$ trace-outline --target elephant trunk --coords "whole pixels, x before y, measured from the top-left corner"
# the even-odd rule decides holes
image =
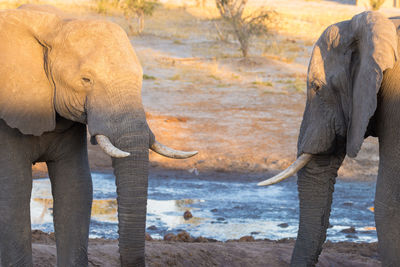
[[[116,145],[125,151],[129,152],[130,156],[122,158],[113,158],[113,163],[114,173],[116,177],[118,209],[119,231],[119,247],[122,266],[145,266],[145,259],[144,255],[145,241],[146,208],[147,204],[148,170],[149,161],[148,157],[149,139],[149,131],[146,123],[139,122],[134,130],[116,139]]]
[[[161,145],[156,141],[147,124],[140,94],[141,82],[136,81],[141,79],[141,73],[139,77],[112,83],[113,86],[102,92],[93,91],[87,99],[86,105],[87,109],[87,121],[92,144],[98,143],[104,151],[112,157],[114,172],[116,177],[119,227],[119,246],[122,266],[145,266],[144,246],[147,198],[149,153],[149,147],[164,156],[178,158],[185,158],[195,155],[196,151],[189,152],[177,151]]]
[[[322,246],[326,238],[326,233],[328,226],[335,181],[338,170],[344,158],[344,152],[337,155],[314,155],[308,164],[298,172],[298,187],[300,203],[300,220],[298,234],[291,262],[291,266],[314,266],[318,261],[318,257],[322,250]]]
[[[133,79],[127,81],[123,80],[112,83],[113,87],[108,88],[103,93],[94,91],[87,99],[88,121],[88,127],[92,138],[90,142],[94,143],[106,141],[122,151],[129,153],[126,157],[112,157],[112,162],[116,178],[119,228],[119,247],[122,266],[145,266],[144,249],[147,197],[149,154],[149,128],[147,124],[141,98],[140,90],[141,84]],[[106,150],[110,149],[101,147]]]

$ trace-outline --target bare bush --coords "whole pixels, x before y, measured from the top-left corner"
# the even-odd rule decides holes
[[[144,16],[153,14],[154,10],[158,3],[156,1],[138,0],[96,0],[97,6],[97,12],[107,14],[112,10],[117,10],[122,11],[126,19],[129,21],[131,18],[136,17],[138,21],[138,27],[137,32],[140,33],[144,30]],[[129,26],[130,31],[134,31],[132,25]]]
[[[248,0],[216,0],[216,4],[222,18],[230,27],[236,39],[238,40],[243,57],[247,57],[249,48],[250,41],[252,37],[267,33],[267,24],[271,17],[272,11],[268,10],[259,9],[254,12],[250,15],[244,17],[244,10]],[[219,28],[217,28],[219,36],[221,32]]]

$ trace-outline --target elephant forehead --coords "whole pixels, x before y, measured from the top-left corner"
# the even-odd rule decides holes
[[[324,62],[325,58],[322,57],[320,46],[316,45],[313,50],[312,55],[310,61],[308,73],[308,81],[311,82],[317,80],[321,82],[325,82],[326,79],[325,74],[325,67]]]
[[[116,24],[103,21],[91,20],[75,20],[67,23],[60,32],[57,39],[58,39],[60,45],[65,45],[69,48],[81,54],[86,54],[95,51],[101,52],[101,51],[105,50],[109,53],[112,51],[122,56],[127,56],[132,53],[132,50],[130,42],[125,32]]]
[[[336,25],[332,25],[327,28],[322,36],[321,41],[322,42],[324,42],[328,52],[331,49],[333,49],[339,46],[341,37],[339,29],[340,28]]]
[[[124,72],[139,73],[142,71],[139,62],[132,46],[125,32],[116,24],[104,21],[94,20],[74,20],[68,22],[63,28],[59,35],[55,46],[53,50],[57,54],[57,58],[62,59],[69,58],[64,62],[68,62],[76,60],[78,65],[82,68],[103,71],[112,70],[113,72],[117,68]]]
[[[83,35],[88,34],[92,34],[93,36],[97,35],[101,38],[109,36],[110,37],[118,39],[119,38],[126,37],[124,30],[118,25],[114,23],[102,20],[90,19],[78,19],[74,20],[66,20],[62,30],[66,32],[69,36],[71,38],[75,36],[79,38]]]

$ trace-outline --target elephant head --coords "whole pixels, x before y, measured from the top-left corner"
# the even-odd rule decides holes
[[[371,121],[377,106],[377,94],[380,88],[384,71],[393,67],[397,57],[397,37],[395,25],[380,13],[368,11],[354,16],[351,20],[345,21],[329,26],[323,33],[315,44],[309,64],[307,80],[307,100],[298,140],[298,159],[286,170],[274,177],[258,184],[267,185],[276,183],[291,176],[300,170],[298,182],[300,202],[300,223],[297,241],[292,261],[298,264],[315,264],[326,236],[334,181],[338,170],[346,154],[351,157],[355,157],[359,151],[365,136],[374,135]]]
[[[174,158],[186,158],[194,155],[198,152],[184,152],[171,149],[157,142],[147,124],[141,98],[142,69],[128,38],[124,31],[118,25],[106,21],[90,19],[71,19],[58,14],[53,7],[49,12],[40,12],[45,8],[28,5],[16,10],[2,11],[0,18],[0,55],[1,59],[0,70],[0,116],[10,127],[19,129],[23,134],[38,136],[45,132],[54,130],[56,123],[56,114],[73,121],[87,124],[93,143],[99,143],[105,152],[112,156],[118,196],[119,242],[122,265],[144,265],[144,235],[147,197],[148,153],[149,148],[163,155]]]

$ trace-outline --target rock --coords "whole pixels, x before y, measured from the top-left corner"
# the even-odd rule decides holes
[[[225,221],[225,218],[221,217],[217,218],[217,221]]]
[[[164,241],[171,241],[188,242],[194,242],[195,240],[189,233],[185,231],[182,231],[175,235],[173,233],[169,233],[164,236]]]
[[[50,233],[49,234],[44,232],[40,230],[32,230],[32,240],[36,242],[41,242],[45,243],[53,241],[55,241],[55,236],[54,232]]]
[[[145,240],[148,241],[152,241],[153,239],[150,234],[146,232],[145,235]]]
[[[154,225],[150,226],[146,229],[149,230],[154,230],[152,231],[159,229]]]
[[[218,221],[211,221],[211,224],[228,224],[228,222],[226,221],[220,220],[216,220]]]
[[[200,236],[196,238],[195,238],[193,242],[204,243],[208,243],[209,242],[207,238]]]
[[[257,235],[261,233],[259,232],[252,232],[249,234],[253,235]]]
[[[354,235],[346,235],[346,238],[357,239],[358,239],[358,237]]]
[[[176,241],[177,237],[172,233],[167,233],[169,234],[164,235],[164,241]]]
[[[150,161],[150,166],[153,167],[157,167],[160,165],[156,162],[152,161]]]
[[[295,243],[296,240],[293,238],[282,238],[284,239],[274,240],[269,240],[270,242],[274,242],[279,244],[284,243]],[[263,240],[267,240],[269,239],[265,239]]]
[[[199,174],[199,170],[198,172],[197,168],[193,167],[195,168],[191,168],[189,171],[188,169],[189,173],[194,173],[197,177]]]
[[[285,228],[289,227],[288,223],[282,223],[277,225],[279,226],[277,227]]]
[[[55,235],[55,234],[56,233],[52,232],[48,234],[50,235],[49,236],[51,240],[55,241],[56,240]]]
[[[185,220],[188,220],[193,217],[192,213],[188,210],[186,211],[185,211],[183,216]]]
[[[356,233],[357,232],[353,226],[352,227],[341,230],[342,233]]]
[[[239,241],[240,242],[254,242],[255,240],[253,236],[244,236],[240,238]]]
[[[218,211],[219,210],[215,208],[211,210],[210,211],[214,213]]]
[[[177,241],[186,242],[193,242],[194,240],[194,238],[190,236],[190,234],[189,233],[185,231],[182,231],[178,233],[176,237]]]

